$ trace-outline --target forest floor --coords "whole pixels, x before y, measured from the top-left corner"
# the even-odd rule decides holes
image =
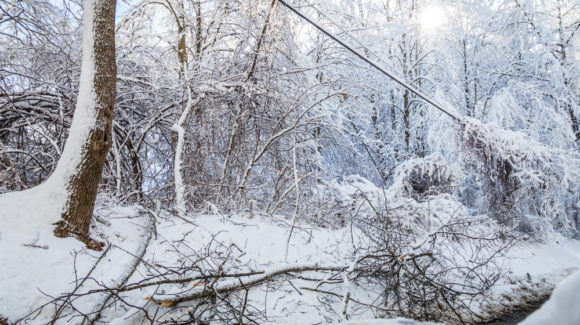
[[[154,305],[152,298],[179,291],[181,287],[162,289],[152,286],[124,293],[122,297],[127,303],[110,305],[111,293],[103,288],[112,288],[142,281],[164,273],[170,273],[194,262],[208,272],[260,270],[267,272],[290,266],[335,265],[351,265],[356,234],[350,227],[334,229],[317,228],[302,224],[295,229],[288,247],[286,245],[290,227],[287,220],[261,216],[250,212],[234,215],[205,215],[180,217],[160,214],[135,206],[120,206],[101,198],[95,211],[96,218],[91,236],[106,243],[104,251],[89,250],[77,240],[55,238],[52,234],[52,225],[47,223],[32,228],[28,219],[0,219],[3,226],[0,232],[0,314],[11,322],[38,324],[100,320],[112,324],[140,324],[144,316],[136,308],[127,308],[128,304],[153,311],[166,319],[179,319],[181,311],[173,306]],[[580,241],[555,238],[547,243],[521,242],[511,249],[506,259],[511,269],[480,302],[482,307],[477,311],[488,319],[511,312],[523,303],[547,296],[559,280],[580,266]],[[255,288],[247,299],[257,321],[281,324],[310,324],[341,321],[341,301],[310,289],[312,282],[300,279],[286,279],[278,281],[272,281]],[[367,309],[350,306],[348,311],[351,321],[375,318]],[[372,301],[371,293],[353,292],[359,300]],[[193,290],[202,282],[191,282]]]

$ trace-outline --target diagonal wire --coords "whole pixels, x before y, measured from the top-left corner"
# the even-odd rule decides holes
[[[420,90],[414,87],[399,77],[385,70],[376,63],[363,55],[345,43],[299,11],[289,4],[284,0],[276,0],[317,29],[339,44],[364,61],[400,85],[416,95],[442,112],[457,122],[462,122],[461,118],[458,117],[453,114],[447,109],[433,100],[426,94]]]
[[[346,35],[355,42],[368,53],[372,54],[377,60],[389,69],[394,75],[396,73],[392,72],[397,70],[389,63],[382,59],[380,55],[379,55],[355,37],[348,31],[343,27],[327,15],[320,9],[316,8],[316,6],[308,1],[304,0],[310,7],[316,11],[319,15],[323,17],[333,25],[337,27],[342,33]],[[406,78],[401,78],[404,79]]]

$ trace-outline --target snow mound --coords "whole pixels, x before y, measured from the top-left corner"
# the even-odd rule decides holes
[[[578,270],[558,284],[549,300],[538,310],[529,316],[519,324],[526,325],[539,325],[548,324],[571,325],[580,324],[580,270]]]

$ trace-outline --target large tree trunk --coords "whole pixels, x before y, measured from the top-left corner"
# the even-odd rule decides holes
[[[112,141],[112,123],[114,110],[116,81],[115,40],[114,26],[115,22],[115,8],[116,0],[85,0],[84,8],[83,52],[79,93],[70,132],[61,158],[55,171],[51,177],[62,177],[66,198],[61,215],[62,220],[57,223],[55,234],[60,237],[75,235],[86,241],[103,167]]]

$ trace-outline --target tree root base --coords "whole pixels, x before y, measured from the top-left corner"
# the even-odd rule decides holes
[[[87,248],[93,250],[98,251],[102,251],[106,243],[96,240],[90,237],[90,236],[79,231],[69,223],[64,220],[61,220],[53,224],[57,226],[56,227],[53,232],[56,237],[63,238],[74,237],[85,244]]]

